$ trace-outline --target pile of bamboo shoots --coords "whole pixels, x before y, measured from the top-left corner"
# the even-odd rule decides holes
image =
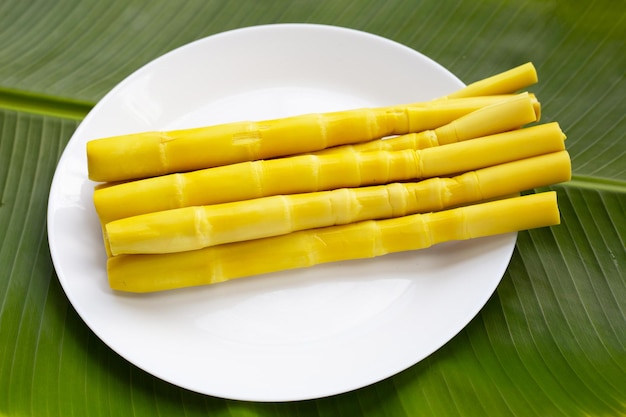
[[[149,292],[216,283],[235,278],[344,260],[373,257],[395,252],[422,249],[446,241],[475,238],[559,224],[559,215],[555,192],[531,193],[535,189],[571,179],[570,157],[565,149],[565,136],[557,123],[539,124],[541,104],[534,95],[522,90],[538,81],[534,66],[528,63],[469,85],[450,95],[421,103],[296,116],[257,122],[243,122],[164,132],[149,132],[91,140],[87,144],[89,178],[100,183],[94,191],[95,207],[101,223],[106,251],[109,286],[118,291]]]

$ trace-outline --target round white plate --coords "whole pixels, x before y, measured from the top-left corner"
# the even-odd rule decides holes
[[[242,279],[211,286],[143,295],[116,293],[108,288],[100,228],[92,203],[93,183],[87,179],[85,144],[90,139],[138,131],[189,127],[239,120],[257,120],[310,112],[318,112],[368,106],[381,106],[426,100],[455,91],[464,85],[445,69],[420,53],[381,37],[349,29],[317,25],[289,24],[246,28],[210,36],[170,52],[139,69],[107,94],[81,123],[63,153],[51,186],[48,214],[49,245],[58,277],[72,305],[93,332],[115,351],[141,369],[178,386],[209,395],[241,400],[282,401],[316,398],[349,391],[387,378],[417,363],[454,337],[480,310],[496,288],[508,264],[517,234],[444,244],[427,250],[389,255],[375,259],[344,262]]]

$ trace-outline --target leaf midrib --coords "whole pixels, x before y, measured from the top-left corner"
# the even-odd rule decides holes
[[[0,109],[26,112],[46,116],[58,117],[68,119],[80,121],[89,113],[96,103],[86,101],[74,100],[69,98],[49,96],[47,95],[24,91],[8,89],[0,87]],[[570,182],[560,184],[569,187],[590,189],[620,193],[626,193],[626,181],[617,180],[608,178],[581,175],[574,173]]]
[[[40,115],[57,117],[75,120],[82,120],[95,105],[95,103],[84,101],[75,100],[68,98],[50,96],[31,92],[9,89],[0,87],[0,109],[26,112]]]

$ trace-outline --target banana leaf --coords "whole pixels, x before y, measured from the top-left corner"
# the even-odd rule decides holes
[[[626,82],[626,16],[623,2],[607,0],[545,2],[540,0],[461,2],[441,0],[403,1],[294,0],[92,1],[4,0],[0,6],[0,416],[66,416],[71,415],[200,416],[451,416],[607,416],[626,415],[626,158]],[[74,311],[59,283],[51,261],[46,232],[46,206],[51,179],[62,150],[83,117],[103,95],[133,71],[169,50],[206,36],[239,27],[284,22],[320,23],[348,27],[384,36],[427,54],[467,83],[531,60],[539,70],[540,82],[533,90],[543,103],[543,121],[558,121],[566,133],[573,166],[573,181],[549,188],[558,191],[562,225],[520,233],[511,262],[495,294],[465,329],[431,356],[397,375],[361,389],[321,399],[282,403],[243,402],[205,396],[166,383],[128,363],[100,341]]]

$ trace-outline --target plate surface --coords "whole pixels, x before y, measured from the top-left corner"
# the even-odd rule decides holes
[[[79,126],[61,157],[51,188],[48,211],[49,245],[59,280],[76,311],[99,338],[134,365],[166,381],[200,393],[239,400],[284,401],[316,398],[353,390],[387,378],[415,364],[449,341],[479,312],[497,286],[509,262],[517,234],[440,245],[426,250],[395,254],[368,260],[350,261],[241,279],[212,286],[144,295],[118,294],[108,288],[99,224],[92,203],[93,183],[87,179],[85,145],[89,139],[146,130],[163,130],[242,120],[258,120],[304,113],[422,101],[444,95],[464,86],[451,73],[420,53],[386,39],[353,30],[319,25],[289,24],[245,28],[219,34],[192,43],[164,55],[135,72],[104,97]]]

